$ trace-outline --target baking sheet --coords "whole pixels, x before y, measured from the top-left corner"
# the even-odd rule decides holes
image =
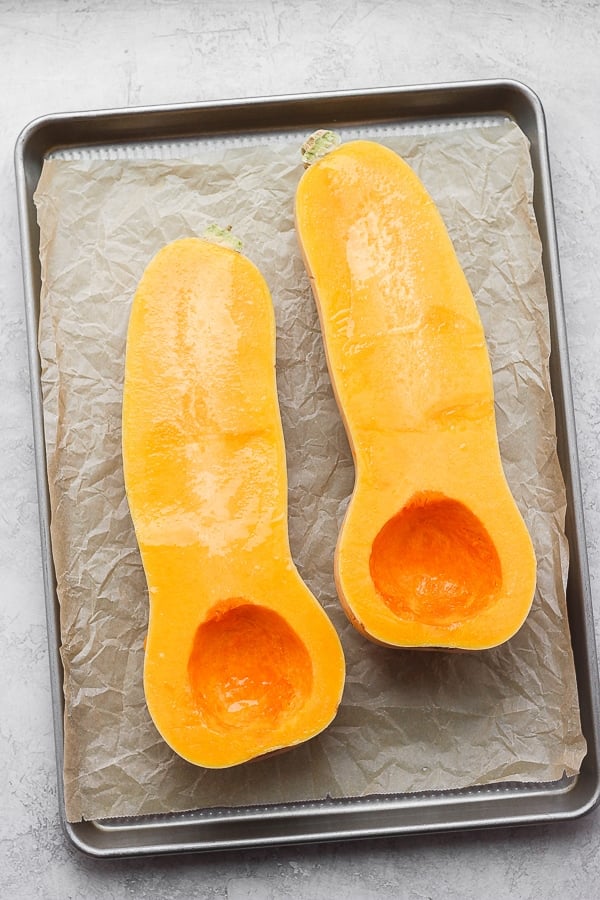
[[[446,788],[456,786],[442,779],[442,783],[438,782],[431,782],[424,784],[414,784],[408,787],[405,782],[404,786],[399,786],[395,784],[391,786],[391,791],[398,790],[403,790],[407,788],[410,790],[417,790],[424,787],[431,788],[437,788],[441,787]],[[299,561],[302,566],[302,551],[303,547],[307,548],[306,552],[308,553],[307,563],[305,567],[308,572],[311,568],[310,551],[311,546],[309,542],[304,539],[301,541],[299,541],[299,545],[297,549],[297,552],[300,558]],[[426,670],[429,674],[432,669],[435,677],[442,675],[447,679],[448,677],[448,673],[447,664],[443,664],[443,668],[445,665],[446,667],[443,673],[438,671],[436,675],[435,673],[438,668],[438,663],[432,667],[430,663]],[[575,749],[575,754],[572,761],[571,771],[574,772],[578,769],[577,757],[581,755],[581,743],[579,749]],[[343,445],[343,437],[339,432],[339,427],[337,432],[333,431],[336,435],[335,442],[339,444],[341,440]],[[515,774],[513,774],[511,780],[514,778],[529,777],[532,777],[531,774],[528,776],[527,774],[523,775],[523,772],[518,772]],[[302,795],[295,798],[292,791],[292,795],[289,794],[284,798],[279,797],[278,799],[302,799]],[[414,662],[411,662],[408,670],[408,674],[414,674]],[[556,772],[549,777],[559,777],[560,773]],[[375,792],[376,793],[381,790],[381,786],[377,785]],[[404,680],[406,680],[407,670],[405,669],[403,673],[404,677]],[[285,780],[287,779],[282,779],[281,783],[288,784],[290,783]],[[397,661],[397,654],[395,654],[394,665],[396,665]],[[372,129],[372,125],[369,123],[367,126],[368,129]],[[344,796],[348,792],[342,791],[341,796]],[[385,785],[383,789],[385,790],[389,789],[388,785]],[[242,798],[238,796],[237,800],[241,803]],[[314,544],[321,543],[316,540],[312,542]],[[339,504],[339,497],[334,501]],[[306,795],[305,786],[303,789],[304,795]],[[376,650],[380,651],[382,648],[375,648]],[[348,475],[347,466],[345,474]],[[569,771],[569,766],[566,766],[567,771]],[[452,196],[456,199],[456,193]],[[563,615],[564,610],[559,614]],[[535,264],[539,266],[539,261]],[[439,726],[439,721],[435,724]],[[511,777],[509,772],[507,777]],[[270,798],[265,798],[265,803],[268,799]],[[335,515],[332,520],[333,522],[335,519]],[[304,359],[304,350],[302,356]],[[466,674],[463,672],[462,677]],[[294,488],[292,484],[292,492]],[[440,679],[440,683],[444,680]],[[363,134],[364,132],[364,126],[363,128]],[[453,666],[457,665],[453,663]],[[574,735],[577,729],[575,729]],[[535,774],[533,777],[536,778]],[[390,664],[388,662],[388,667]],[[306,537],[306,534],[303,536]],[[442,144],[444,143],[442,140]],[[440,709],[442,708],[440,705]],[[437,734],[436,737],[437,740]]]

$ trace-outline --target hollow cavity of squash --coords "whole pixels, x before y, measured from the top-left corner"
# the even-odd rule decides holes
[[[144,666],[144,689],[149,712],[161,736],[181,756],[193,764],[213,768],[229,767],[298,744],[320,733],[334,718],[343,690],[345,669],[340,640],[324,610],[299,576],[290,554],[287,525],[287,473],[275,377],[275,320],[270,294],[260,271],[238,251],[197,238],[186,238],[165,246],[148,265],[133,300],[128,331],[123,400],[123,463],[127,497],[148,585],[149,617]]]
[[[371,141],[353,141],[331,150],[307,169],[298,185],[296,197],[296,231],[319,312],[329,372],[355,461],[355,485],[335,549],[335,579],[341,603],[355,627],[372,640],[397,647],[483,649],[504,642],[518,630],[528,614],[534,594],[536,562],[531,539],[504,476],[496,429],[492,372],[484,333],[477,307],[443,221],[431,197],[410,167],[390,149]]]
[[[498,598],[502,580],[500,561],[495,546],[483,525],[463,503],[441,495],[420,494],[416,496],[383,526],[374,539],[370,559],[370,572],[375,588],[391,611],[400,618],[416,620],[429,625],[449,625],[472,618],[491,606]]]
[[[214,727],[226,732],[232,729],[243,728],[249,730],[267,731],[277,726],[283,718],[303,706],[313,689],[313,673],[310,655],[306,646],[278,612],[237,598],[218,605],[196,631],[188,664],[189,679],[195,701],[206,717],[214,720]]]

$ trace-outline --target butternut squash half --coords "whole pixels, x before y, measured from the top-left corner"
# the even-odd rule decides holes
[[[337,146],[308,167],[298,184],[296,202],[297,233],[319,312],[330,375],[355,461],[355,486],[339,536],[335,558],[335,576],[340,600],[355,627],[374,641],[397,647],[483,649],[503,643],[519,629],[530,609],[535,588],[536,563],[531,540],[505,479],[498,446],[491,367],[482,322],[440,213],[415,173],[396,153],[374,142],[359,140]]]
[[[328,617],[300,577],[290,555],[287,522],[287,472],[275,377],[275,320],[269,290],[259,270],[240,252],[201,238],[185,238],[165,246],[148,265],[133,300],[127,338],[123,402],[123,462],[127,496],[148,585],[149,619],[144,668],[144,686],[148,709],[163,739],[183,758],[202,767],[225,768],[307,740],[323,730],[334,718],[343,690],[345,667],[340,641]]]

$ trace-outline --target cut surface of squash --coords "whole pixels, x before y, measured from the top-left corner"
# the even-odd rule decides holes
[[[299,241],[317,305],[331,379],[352,449],[356,481],[336,547],[335,574],[339,598],[355,628],[379,643],[400,647],[483,649],[503,643],[519,629],[529,612],[535,590],[536,564],[532,542],[504,475],[496,430],[492,373],[483,327],[474,299],[439,211],[415,172],[395,152],[375,142],[358,140],[336,147],[306,169],[296,191],[296,224]]]
[[[287,524],[287,480],[284,443],[275,382],[275,320],[270,294],[260,271],[241,253],[200,238],[185,238],[164,247],[148,265],[134,297],[128,330],[123,401],[123,462],[127,496],[148,585],[149,619],[144,668],[144,688],[149,711],[162,737],[180,756],[195,764],[212,768],[228,767],[302,742],[321,732],[334,718],[343,690],[345,667],[339,638],[325,612],[300,577],[290,555]]]

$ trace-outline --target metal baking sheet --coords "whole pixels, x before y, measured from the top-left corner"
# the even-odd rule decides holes
[[[24,128],[15,145],[15,165],[19,208],[43,565],[61,814],[66,834],[77,848],[94,857],[110,857],[215,850],[404,835],[465,829],[545,823],[576,818],[594,808],[600,799],[598,675],[578,463],[544,114],[539,98],[527,87],[510,79],[226,101],[50,115],[35,120]],[[507,116],[517,124],[530,140],[535,185],[534,206],[542,243],[552,345],[550,365],[558,435],[558,451],[566,483],[568,503],[566,531],[571,549],[567,599],[583,731],[588,749],[578,776],[547,784],[507,784],[463,790],[220,810],[199,810],[187,813],[125,819],[67,823],[63,803],[63,705],[59,613],[53,569],[37,336],[40,292],[39,233],[33,199],[44,159],[52,153],[101,155],[111,148],[143,147],[152,158],[152,148],[165,141],[271,139],[312,131],[318,127],[352,128],[393,127],[452,127],[467,119],[481,125]]]

